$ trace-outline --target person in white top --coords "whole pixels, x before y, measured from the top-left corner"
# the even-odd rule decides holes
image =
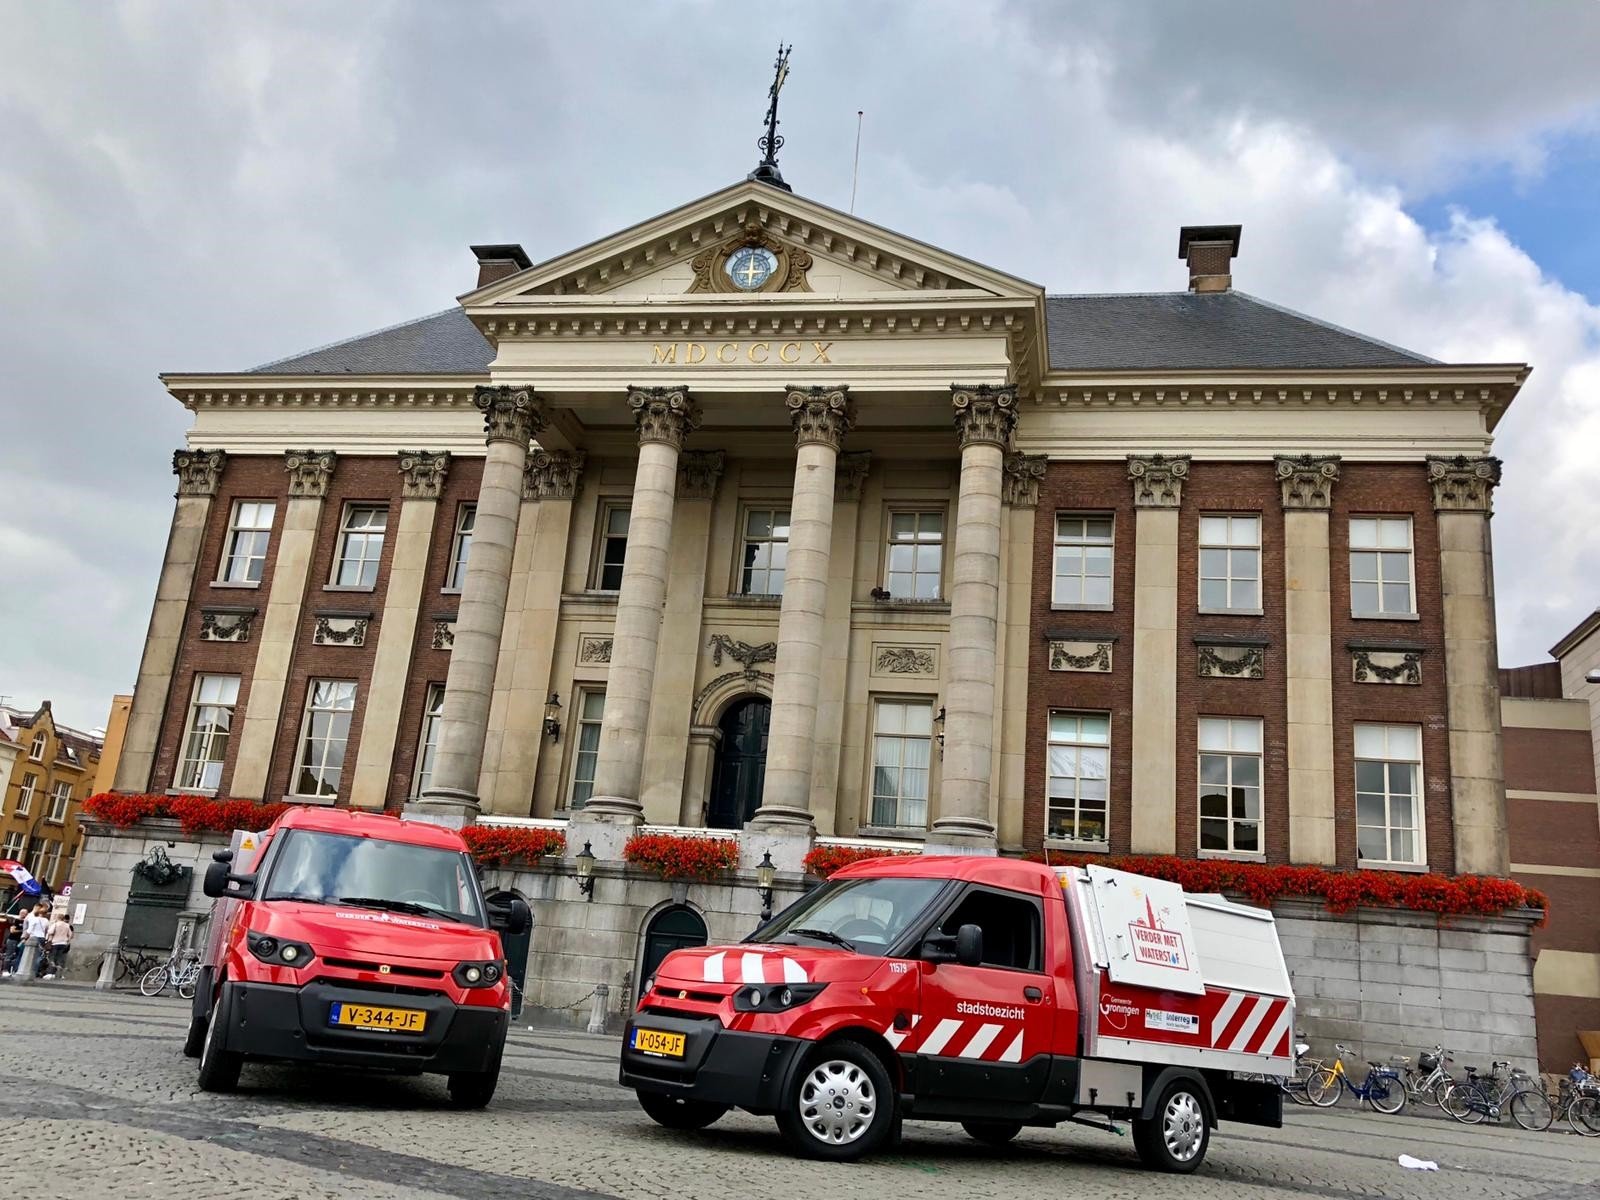
[[[54,979],[63,973],[65,960],[76,931],[65,910],[51,918],[47,926],[46,938],[49,944],[50,958],[45,979]]]
[[[47,915],[50,907],[42,901],[28,916],[24,923],[24,933],[25,945],[32,945],[35,949],[35,975],[42,975],[45,967],[47,938],[49,923]]]

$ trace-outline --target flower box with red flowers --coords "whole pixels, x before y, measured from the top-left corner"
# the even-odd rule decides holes
[[[265,829],[291,806],[283,803],[264,803],[243,799],[215,798],[193,795],[120,794],[121,793],[96,793],[84,801],[83,810],[88,817],[121,828],[127,828],[146,820],[169,819],[178,821],[182,833],[191,836],[206,832],[229,833],[236,829],[259,831]]]
[[[737,868],[739,855],[737,843],[733,839],[659,834],[638,834],[629,839],[623,850],[623,859],[632,866],[658,873],[662,878],[672,880],[704,880],[713,878]]]
[[[844,867],[860,862],[881,858],[913,855],[919,852],[912,850],[888,850],[876,848],[840,845],[818,845],[806,854],[803,860],[804,871],[825,880]]]
[[[566,838],[560,830],[544,827],[522,827],[479,825],[470,825],[462,828],[461,833],[476,861],[484,867],[497,867],[510,862],[524,862],[565,854]]]

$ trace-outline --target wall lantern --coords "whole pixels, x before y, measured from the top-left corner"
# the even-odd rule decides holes
[[[770,851],[764,851],[762,859],[756,868],[757,885],[763,906],[761,916],[763,922],[770,920],[772,915],[773,896],[776,868],[770,857]]]
[[[553,741],[558,740],[561,728],[560,720],[561,712],[561,707],[558,693],[552,692],[549,696],[545,709],[543,724],[544,733]]]
[[[590,842],[586,841],[582,850],[575,857],[578,885],[580,893],[592,902],[595,879],[594,872],[596,858],[592,851]]]
[[[935,739],[942,759],[945,742],[944,726],[946,715],[946,708],[942,704],[933,718],[933,722],[936,727]]]

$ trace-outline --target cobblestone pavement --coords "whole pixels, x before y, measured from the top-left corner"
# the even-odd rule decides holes
[[[32,1199],[178,1194],[189,1200],[223,1197],[510,1200],[672,1197],[676,1200],[822,1196],[1006,1198],[1121,1197],[1245,1200],[1267,1195],[1575,1200],[1600,1196],[1600,1139],[1505,1129],[1470,1129],[1445,1120],[1291,1108],[1282,1131],[1225,1125],[1196,1177],[1161,1177],[1139,1169],[1128,1138],[1074,1127],[1027,1132],[1006,1151],[987,1150],[951,1126],[908,1123],[900,1150],[858,1166],[820,1164],[787,1157],[770,1120],[733,1113],[704,1134],[680,1136],[655,1127],[615,1082],[615,1039],[520,1029],[513,1034],[497,1098],[485,1113],[458,1113],[447,1108],[442,1081],[247,1066],[240,1094],[217,1097],[197,1091],[194,1064],[178,1051],[188,1006],[175,1000],[41,984],[0,987],[0,1123],[12,1132],[12,1184]],[[1438,1174],[1404,1170],[1395,1162],[1401,1152],[1439,1162]]]

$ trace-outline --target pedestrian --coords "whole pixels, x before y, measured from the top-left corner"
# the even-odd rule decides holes
[[[22,938],[20,919],[7,916],[5,918],[5,929],[3,949],[0,953],[0,978],[9,977],[14,971],[21,952]]]
[[[43,977],[48,980],[56,978],[64,973],[64,966],[75,931],[66,911],[64,910],[52,918],[48,925],[46,934],[50,950],[50,960],[48,971]]]
[[[27,917],[24,924],[24,935],[25,945],[30,945],[35,949],[34,972],[36,978],[44,973],[47,950],[48,916],[49,906],[41,901]]]

